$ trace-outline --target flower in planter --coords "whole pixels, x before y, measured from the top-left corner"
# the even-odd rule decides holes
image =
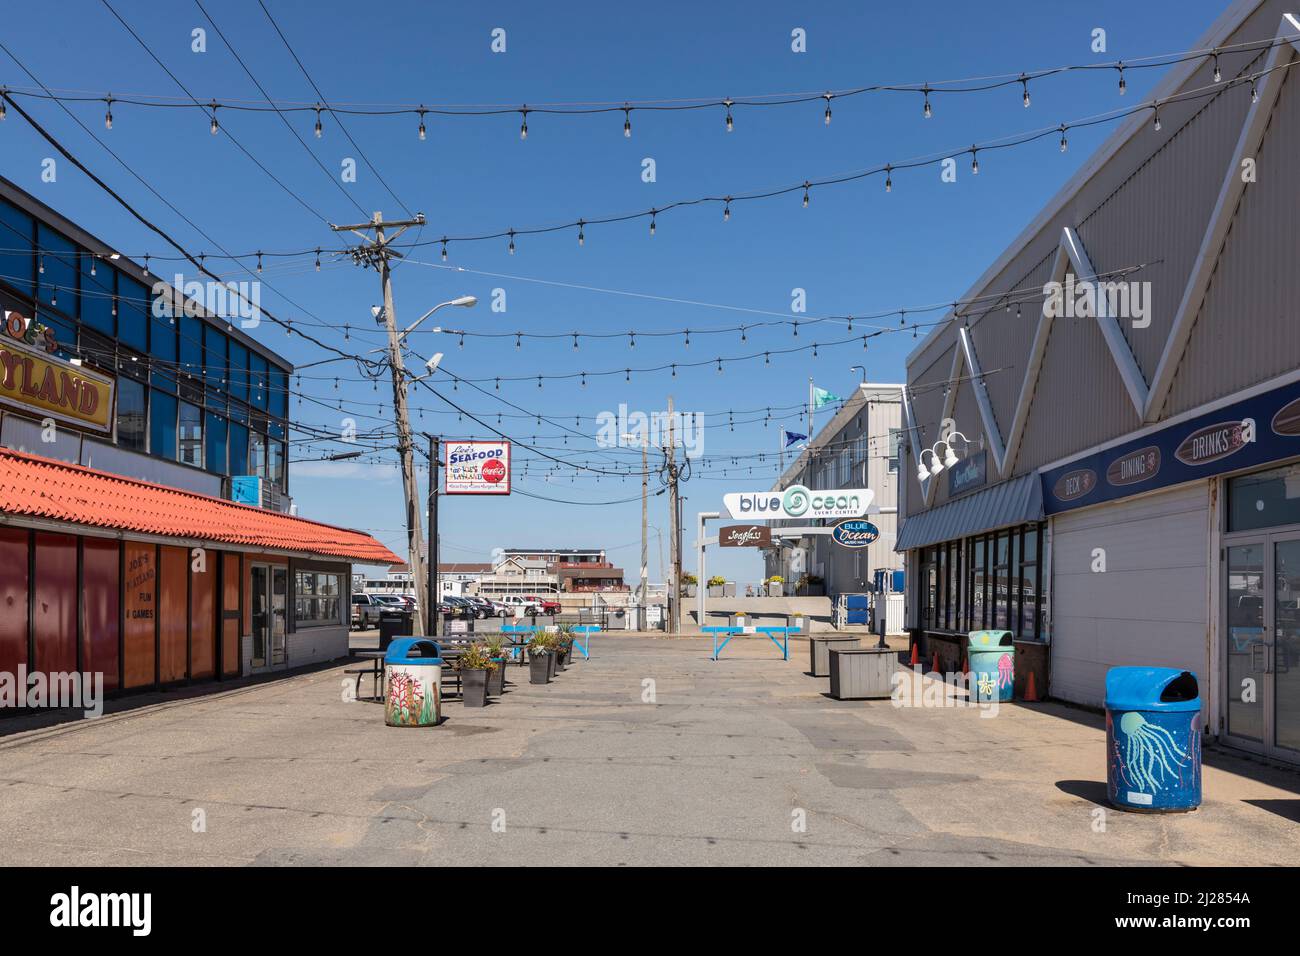
[[[497,662],[493,659],[486,645],[480,643],[469,645],[453,663],[454,669],[458,671],[475,670],[485,670],[490,671],[495,670],[498,666]]]

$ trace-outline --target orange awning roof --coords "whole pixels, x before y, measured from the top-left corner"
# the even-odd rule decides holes
[[[399,563],[400,558],[371,535],[192,492],[115,475],[0,447],[0,513],[60,521],[123,532],[209,541],[242,548],[273,550],[377,564]]]

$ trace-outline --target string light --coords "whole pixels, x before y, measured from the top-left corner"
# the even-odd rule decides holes
[[[1213,81],[1217,83],[1221,82],[1222,76],[1219,64],[1219,55],[1216,47],[1216,49],[1213,53],[1214,72],[1213,70]]]
[[[256,255],[256,273],[261,274],[263,270],[262,257],[263,253],[259,251]]]
[[[447,243],[447,239],[444,237],[441,241],[441,261],[446,262],[448,258]]]
[[[1066,135],[1067,128],[1063,123],[1060,128],[1061,135],[1060,144],[1060,152],[1064,153],[1067,151],[1068,145]]]
[[[826,101],[826,106],[824,114],[824,125],[829,126],[831,122],[832,114],[830,102],[834,94],[828,92],[823,95]]]
[[[91,265],[90,274],[92,277],[96,277],[96,263],[98,256],[92,253],[91,260]]]
[[[808,208],[810,199],[809,195],[810,183],[805,180],[804,187],[804,191],[802,203],[803,208]]]
[[[726,108],[725,127],[727,132],[730,133],[734,131],[734,123],[731,111],[731,106],[733,105],[733,101],[729,98],[723,101],[723,104]]]
[[[110,94],[106,99],[106,103],[105,126],[106,130],[112,130],[113,126],[113,118],[111,108],[111,106],[113,99]]]
[[[717,372],[720,376],[723,372],[722,359],[719,357],[717,360]]]
[[[1251,100],[1252,104],[1258,104],[1259,96],[1257,87],[1253,78],[1251,79]]]
[[[510,255],[515,255],[515,248],[514,237],[515,233],[513,229],[511,229],[508,234],[510,238],[509,239],[508,251]]]
[[[422,107],[418,110],[419,120],[419,124],[417,134],[420,141],[426,141],[426,129],[425,120],[426,110]]]
[[[635,340],[635,332],[629,332],[629,348],[635,348],[636,343]]]
[[[1158,104],[1153,107],[1154,111],[1154,117],[1153,126],[1155,131],[1160,131],[1162,127],[1159,114],[1159,109]]]
[[[3,95],[7,93],[7,87],[0,87],[0,121],[2,121],[6,118],[7,112],[7,107]]]
[[[529,110],[525,107],[519,111],[521,112],[522,120],[520,130],[520,140],[526,140],[528,135],[527,116]]]
[[[977,156],[977,148],[972,145],[971,152],[972,159],[971,166],[971,171],[973,175],[978,175],[979,171],[979,166]]]
[[[932,110],[929,95],[931,91],[927,84],[923,89],[924,100],[923,111],[923,118],[928,119],[932,118]]]
[[[729,196],[724,198],[724,204],[723,219],[725,223],[731,219],[731,208],[730,210],[731,197]]]
[[[684,348],[689,349],[690,343],[690,329],[684,331]]]
[[[573,335],[573,347],[575,351],[579,350],[579,338],[578,333],[574,332]]]
[[[1024,108],[1029,108],[1031,104],[1030,94],[1028,90],[1028,78],[1023,72],[1020,77],[1020,81],[1022,85],[1022,100]]]
[[[584,221],[580,219],[578,222],[578,243],[580,247],[585,245],[584,228]]]
[[[323,130],[321,119],[321,108],[318,103],[315,109],[315,120],[314,133],[316,138],[321,139]]]
[[[625,117],[625,121],[623,125],[623,134],[625,138],[631,138],[630,108],[624,108]]]
[[[211,116],[210,131],[211,135],[216,135],[219,129],[217,114],[218,105],[215,100],[210,103]]]
[[[522,333],[516,333],[516,349],[517,351],[521,349],[521,343]]]
[[[1126,92],[1126,82],[1124,74],[1124,66],[1122,60],[1117,65],[1117,69],[1119,73],[1118,88],[1119,95],[1123,96]]]
[[[885,189],[887,193],[892,192],[892,180],[891,176],[892,168],[888,163],[885,168],[886,175],[885,184]]]
[[[649,227],[649,235],[654,236],[656,232],[656,220],[657,210],[651,210],[651,217]]]

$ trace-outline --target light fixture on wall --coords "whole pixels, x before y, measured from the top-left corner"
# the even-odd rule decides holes
[[[928,477],[938,475],[946,468],[951,468],[959,463],[959,458],[952,443],[952,439],[959,438],[968,446],[972,443],[963,433],[955,431],[946,439],[940,439],[931,447],[923,450],[918,456],[918,466],[917,475],[918,481],[924,482]],[[928,452],[933,456],[928,470],[924,462],[924,456]],[[945,453],[941,461],[937,449],[941,446],[945,446]]]

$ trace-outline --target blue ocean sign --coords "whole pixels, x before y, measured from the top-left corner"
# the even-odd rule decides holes
[[[845,519],[837,523],[832,530],[832,538],[836,543],[849,548],[860,548],[865,547],[876,541],[879,536],[879,530],[875,525],[868,521],[860,519]]]

